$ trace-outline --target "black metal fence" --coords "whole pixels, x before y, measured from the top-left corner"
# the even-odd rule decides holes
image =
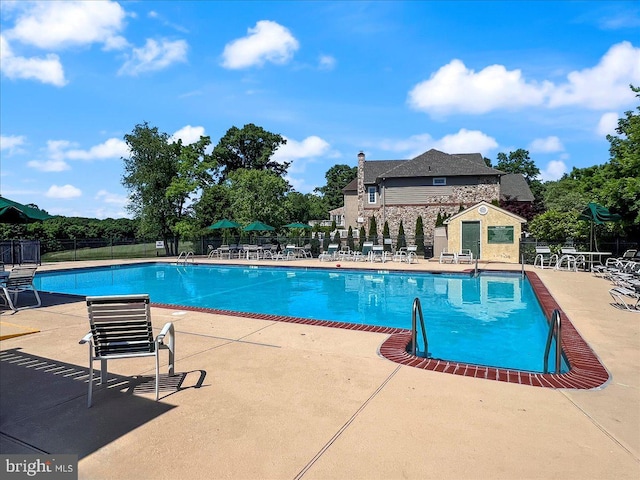
[[[41,264],[41,249],[40,242],[36,240],[9,240],[0,242],[0,263],[8,265],[17,265],[26,263]]]

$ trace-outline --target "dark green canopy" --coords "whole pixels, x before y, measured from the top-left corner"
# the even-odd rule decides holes
[[[247,232],[252,231],[271,231],[275,230],[275,228],[264,223],[259,221],[254,221],[245,227],[243,230]]]
[[[223,219],[206,228],[211,229],[220,229],[233,228],[237,228],[241,226],[241,225],[235,222],[231,221],[227,219]]]
[[[53,217],[42,210],[30,207],[8,199],[4,197],[0,196],[0,223],[27,223],[45,220],[49,219]]]
[[[613,214],[605,207],[591,201],[578,217],[578,219],[583,220],[590,221],[590,250],[593,251],[594,245],[597,252],[597,241],[594,232],[594,225],[599,225],[608,222],[621,220],[621,216],[617,214]]]

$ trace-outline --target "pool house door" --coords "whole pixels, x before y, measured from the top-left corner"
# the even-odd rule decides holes
[[[473,254],[473,259],[480,258],[480,221],[468,221],[466,222],[462,221],[462,234],[461,249],[469,249]]]

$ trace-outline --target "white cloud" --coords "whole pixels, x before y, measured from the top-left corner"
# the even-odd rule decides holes
[[[27,166],[35,169],[42,172],[58,172],[68,170],[71,168],[64,160],[48,160],[46,161],[31,161],[27,162]]]
[[[563,160],[554,160],[549,162],[545,168],[541,169],[540,178],[543,181],[554,181],[560,179],[567,171],[567,167]]]
[[[101,190],[96,193],[95,199],[111,205],[125,206],[128,202],[127,196],[115,194],[109,192],[105,190]]]
[[[272,21],[262,20],[257,22],[255,28],[248,28],[248,35],[228,43],[224,49],[222,66],[231,69],[240,69],[255,66],[262,66],[266,62],[277,64],[283,64],[288,62],[299,47],[299,43],[287,28]]]
[[[47,143],[47,156],[54,160],[63,160],[65,157],[65,150],[77,145],[67,140],[48,140]]]
[[[128,146],[125,141],[115,138],[110,138],[103,143],[92,147],[88,150],[81,150],[79,149],[69,150],[63,153],[64,157],[73,160],[90,160],[115,158],[128,157],[130,153]]]
[[[462,61],[455,59],[448,64],[442,67],[427,80],[419,83],[409,92],[409,103],[412,108],[433,113],[446,113],[459,112],[479,114],[500,108],[513,109],[526,106],[539,105],[543,102],[546,92],[550,87],[549,83],[545,82],[541,85],[534,83],[529,83],[524,79],[520,70],[508,71],[503,65],[495,65],[489,66],[478,72],[467,68]]]
[[[43,49],[60,49],[72,46],[102,43],[108,48],[126,46],[126,41],[117,34],[124,28],[125,11],[117,2],[107,1],[68,1],[34,2],[25,3],[12,29],[6,31],[6,35],[10,38]]]
[[[457,113],[480,114],[500,109],[517,110],[528,107],[542,107],[555,108],[563,106],[574,106],[593,109],[607,109],[626,105],[633,101],[634,95],[628,84],[640,84],[640,49],[625,41],[612,46],[595,67],[569,73],[565,83],[558,85],[546,80],[539,82],[526,80],[520,70],[508,70],[502,65],[491,65],[478,72],[468,68],[461,60],[455,59],[441,68],[428,79],[417,84],[408,94],[408,103],[412,108],[434,114],[446,114]]]
[[[175,142],[179,139],[182,140],[183,145],[188,145],[197,142],[201,136],[205,136],[205,130],[203,126],[198,126],[194,127],[190,125],[185,126],[177,131],[170,137],[169,141]]]
[[[446,153],[480,153],[486,156],[488,152],[498,147],[498,144],[494,138],[487,135],[480,131],[474,130],[468,130],[463,128],[454,134],[447,135],[435,142],[433,149],[435,148]]]
[[[28,58],[14,55],[8,42],[4,36],[0,35],[0,67],[2,74],[11,79],[31,79],[39,81],[46,84],[50,84],[60,87],[66,84],[63,67],[58,56],[54,54],[48,54],[43,58],[38,58],[34,57]]]
[[[300,142],[285,137],[287,141],[287,143],[279,147],[275,152],[272,159],[280,163],[287,162],[292,162],[288,173],[301,173],[305,171],[307,162],[312,162],[316,157],[329,155],[330,144],[323,139],[317,136],[309,136]],[[291,183],[300,184],[301,180],[290,179]]]
[[[614,112],[607,112],[601,116],[596,129],[596,133],[601,136],[611,135],[615,135],[618,124],[619,117],[618,113]]]
[[[560,140],[557,136],[549,136],[549,137],[537,139],[533,140],[528,147],[528,151],[539,153],[547,153],[564,151],[564,147]]]
[[[69,184],[62,186],[52,185],[46,193],[45,196],[52,198],[59,198],[63,199],[74,198],[78,197],[82,195],[82,191],[79,189]]]
[[[152,39],[147,39],[145,46],[140,48],[134,48],[126,61],[117,73],[122,74],[135,76],[144,72],[155,71],[163,69],[177,62],[186,62],[188,46],[187,42],[183,40],[170,41],[164,38],[159,42]]]
[[[414,135],[406,139],[396,140],[384,140],[378,143],[379,148],[383,150],[396,152],[405,156],[405,158],[412,158],[421,154],[431,149],[436,149],[450,154],[463,153],[480,153],[485,156],[492,150],[499,146],[495,139],[480,131],[474,130],[469,130],[462,128],[457,133],[446,135],[438,140],[434,139],[429,133]]]
[[[327,55],[321,55],[319,58],[319,68],[322,70],[332,70],[334,69],[336,64],[336,60],[333,56]]]
[[[627,41],[612,46],[595,67],[572,72],[568,76],[568,82],[555,88],[549,100],[549,107],[555,107],[569,105],[576,105],[594,109],[605,109],[618,107],[628,104],[635,94],[629,89],[629,84],[640,84],[640,48],[635,48]]]
[[[24,136],[8,135],[9,136],[0,135],[0,151],[6,150],[10,154],[14,153],[20,150],[19,147],[24,144],[25,138]]]

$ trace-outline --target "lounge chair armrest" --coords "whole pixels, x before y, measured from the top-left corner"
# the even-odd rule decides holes
[[[164,337],[168,335],[169,334],[172,338],[175,334],[174,326],[172,322],[167,322],[164,326],[161,331],[158,335],[156,339],[156,341],[160,344],[164,344]]]
[[[93,333],[89,332],[79,341],[79,344],[90,343],[92,340],[92,334]]]

